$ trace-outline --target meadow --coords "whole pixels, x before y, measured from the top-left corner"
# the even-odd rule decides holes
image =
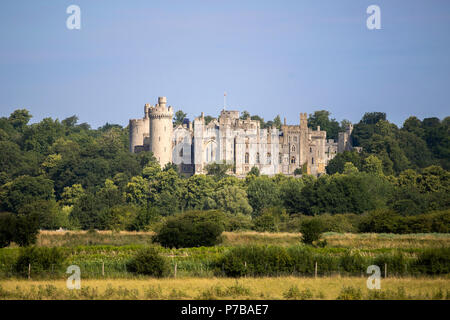
[[[15,279],[0,281],[0,299],[105,299],[197,299],[201,300],[222,299],[290,299],[303,300],[310,299],[331,300],[338,299],[347,300],[370,299],[450,299],[450,281],[445,278],[430,278],[426,279],[408,278],[395,278],[381,279],[381,290],[367,290],[365,277],[329,277],[311,278],[289,277],[249,278],[232,279],[228,278],[189,278],[142,279],[81,280],[81,290],[68,290],[64,280],[44,281],[31,281]]]
[[[450,234],[351,234],[327,233],[322,236],[328,242],[325,248],[309,248],[299,242],[300,233],[224,232],[222,244],[212,247],[170,249],[157,246],[160,253],[169,259],[172,270],[168,278],[156,279],[127,272],[127,263],[139,249],[152,245],[153,232],[71,231],[40,231],[36,247],[55,247],[63,253],[65,258],[63,267],[37,272],[31,267],[29,279],[16,273],[13,267],[22,249],[14,246],[0,249],[0,299],[450,299],[450,279],[447,271],[448,265],[440,266],[441,270],[433,275],[413,269],[414,265],[423,254],[431,250],[447,253],[450,246]],[[294,272],[274,273],[270,277],[253,275],[234,278],[228,277],[224,271],[217,267],[218,261],[237,248],[247,248],[257,246],[289,252],[305,251],[307,261]],[[377,260],[382,272],[382,290],[367,290],[366,285],[367,275],[362,271]],[[65,269],[70,265],[77,265],[81,268],[82,290],[67,290],[65,281],[68,276]],[[384,266],[388,269],[385,275]],[[360,266],[353,268],[353,264]]]
[[[342,233],[328,232],[323,234],[323,238],[328,241],[326,246],[333,247],[367,249],[390,248],[437,248],[450,246],[450,234],[444,233],[405,234],[375,233]],[[110,245],[114,246],[135,245],[147,245],[152,243],[152,237],[155,232],[106,231],[98,231],[94,232],[86,231],[41,231],[38,236],[37,242],[37,246],[54,247],[68,247],[94,245]],[[267,232],[244,231],[240,232],[222,232],[223,241],[221,246],[233,246],[254,244],[287,246],[299,244],[301,233],[278,232],[274,233]]]

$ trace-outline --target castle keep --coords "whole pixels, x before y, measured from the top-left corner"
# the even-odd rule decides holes
[[[130,152],[151,151],[162,167],[168,163],[173,163],[179,166],[181,172],[187,174],[203,174],[207,165],[214,162],[233,164],[233,173],[238,176],[244,176],[254,167],[258,168],[262,174],[273,175],[279,173],[290,175],[299,168],[304,172],[309,174],[318,175],[325,173],[325,168],[328,162],[339,152],[351,149],[350,137],[352,126],[348,128],[346,132],[340,132],[338,142],[326,138],[326,131],[321,131],[319,126],[316,131],[307,127],[307,113],[300,113],[299,125],[287,125],[285,120],[280,130],[274,127],[261,129],[259,120],[240,119],[239,111],[222,110],[219,117],[206,124],[203,113],[192,122],[188,121],[174,128],[172,123],[173,115],[173,108],[167,105],[166,97],[158,97],[158,103],[154,106],[146,104],[144,108],[144,119],[131,119],[129,123],[130,141]]]

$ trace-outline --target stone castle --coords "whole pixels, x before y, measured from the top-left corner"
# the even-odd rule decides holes
[[[154,106],[146,104],[144,108],[144,119],[131,119],[129,123],[130,152],[151,151],[162,167],[168,163],[175,163],[183,174],[189,175],[206,173],[206,166],[213,162],[233,164],[232,172],[237,176],[245,176],[253,167],[257,167],[261,174],[272,175],[280,173],[288,175],[292,175],[296,169],[308,174],[317,175],[324,174],[327,163],[338,153],[352,148],[350,138],[352,125],[344,132],[340,132],[337,142],[326,137],[326,131],[321,131],[319,126],[316,131],[308,127],[306,113],[300,113],[299,125],[287,125],[285,118],[280,130],[274,127],[266,128],[261,128],[259,120],[240,119],[239,111],[230,111],[223,109],[218,118],[206,123],[203,113],[192,122],[186,119],[182,125],[173,126],[173,108],[167,105],[167,97],[158,97],[158,103]]]

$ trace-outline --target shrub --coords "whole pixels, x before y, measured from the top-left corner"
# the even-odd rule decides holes
[[[378,209],[370,212],[362,218],[359,227],[359,231],[362,232],[388,233],[394,233],[398,229],[398,225],[401,221],[401,217],[393,211],[384,209]]]
[[[361,289],[348,286],[350,287],[343,287],[340,292],[337,298],[335,299],[340,300],[361,300],[362,298],[362,294]]]
[[[159,231],[154,240],[163,246],[171,248],[209,246],[213,246],[221,242],[222,240],[220,236],[224,229],[224,217],[223,213],[215,211],[191,211],[180,215],[168,218],[166,222]]]
[[[225,275],[231,277],[238,277],[246,275],[255,276],[260,276],[286,274],[291,273],[292,267],[291,258],[285,248],[272,246],[251,246],[247,247],[236,247],[225,253],[217,262],[217,268],[222,270]]]
[[[418,259],[412,264],[412,271],[415,273],[427,274],[431,275],[442,274],[446,274],[450,273],[450,248],[438,248],[434,249],[428,249],[418,254]]]
[[[160,255],[156,248],[151,247],[142,249],[127,263],[127,271],[138,274],[151,276],[159,278],[167,276],[170,272],[170,268],[168,260],[164,256]]]
[[[306,244],[310,244],[310,245],[319,240],[321,235],[324,230],[324,228],[323,223],[319,220],[314,218],[303,222],[300,228],[300,232],[302,233],[301,240]]]
[[[387,265],[387,270],[389,275],[401,275],[406,273],[408,269],[408,261],[405,256],[405,255],[399,252],[392,254],[381,254],[376,257],[373,264],[379,266],[381,270],[384,270],[386,263]]]
[[[56,271],[60,270],[65,259],[63,252],[60,248],[34,247],[29,247],[25,248],[22,248],[15,264],[14,269],[17,274],[23,276],[27,276],[28,272],[29,265],[31,265],[31,270],[32,274],[40,274],[46,272]]]
[[[341,256],[340,261],[340,267],[345,271],[350,273],[354,273],[365,272],[367,267],[371,264],[362,257],[361,254],[357,253],[352,253],[348,251]]]
[[[254,221],[255,230],[257,231],[268,232],[274,232],[278,231],[275,218],[272,214],[268,213],[263,213],[263,214],[255,218]]]

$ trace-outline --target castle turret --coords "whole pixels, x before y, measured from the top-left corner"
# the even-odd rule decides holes
[[[150,121],[148,116],[149,104],[145,104],[144,109],[145,115],[143,119],[130,119],[129,124],[130,152],[137,152],[144,149],[144,139],[148,136],[150,132],[149,127]]]
[[[158,104],[149,108],[150,128],[150,150],[158,161],[162,167],[168,163],[172,163],[172,141],[173,125],[172,121],[173,117],[173,108],[170,106],[166,107],[167,100],[166,97],[158,97]]]

